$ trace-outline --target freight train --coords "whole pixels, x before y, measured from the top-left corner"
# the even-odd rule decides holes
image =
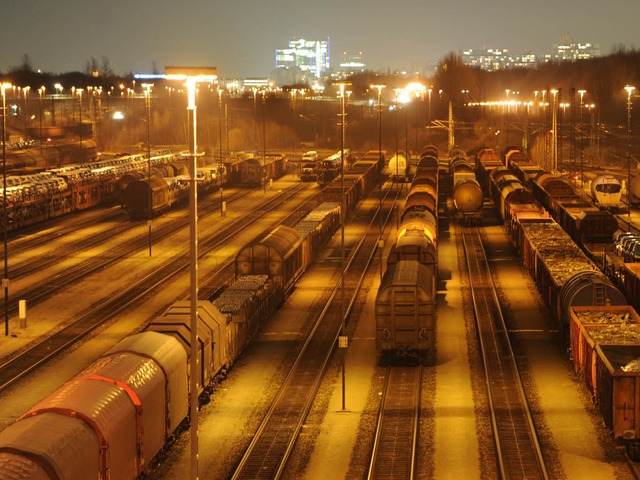
[[[596,255],[595,250],[604,244],[609,245],[619,227],[614,215],[608,210],[613,210],[614,201],[609,194],[605,200],[603,183],[605,179],[598,180],[594,186],[602,195],[592,201],[589,197],[577,191],[574,185],[565,179],[546,171],[531,161],[517,149],[512,148],[505,154],[505,165],[526,187],[530,189],[536,199],[553,217],[578,245],[582,247],[591,257]],[[601,208],[592,203],[608,202],[609,208]]]
[[[339,175],[342,170],[343,156],[342,150],[341,150],[321,160],[316,167],[316,178],[319,185],[324,187],[330,183]],[[353,157],[349,149],[344,149],[344,169],[346,170],[353,161]]]
[[[148,219],[157,216],[174,206],[188,201],[190,178],[184,159],[181,163],[169,163],[153,169],[150,179],[145,172],[138,171],[126,181],[121,180],[119,185],[125,189],[120,192],[119,197],[122,205],[132,220]],[[219,166],[205,166],[197,167],[198,193],[206,193],[218,189],[224,177],[224,172],[220,172]]]
[[[537,287],[550,310],[553,318],[557,321],[564,332],[569,333],[569,308],[579,305],[626,305],[626,299],[611,281],[581,249],[571,237],[554,219],[550,213],[522,183],[519,179],[504,167],[495,167],[491,161],[490,168],[491,193],[495,205],[506,227],[511,241],[521,255],[524,265],[530,273]]]
[[[403,153],[399,152],[391,157],[388,164],[387,169],[388,174],[389,178],[395,182],[402,183],[407,182],[410,175],[410,165],[406,157]]]
[[[30,409],[20,418],[0,433],[0,476],[14,480],[69,479],[134,479],[151,470],[155,458],[188,421],[190,359],[190,301],[176,303],[147,325],[143,332],[127,337],[69,381]],[[268,316],[283,303],[286,287],[291,285],[340,224],[340,206],[322,203],[293,228],[279,227],[265,237],[241,250],[236,259],[237,280],[214,298],[198,302],[198,323],[199,395],[205,400],[213,385],[234,362]],[[290,243],[270,242],[282,233]],[[247,258],[248,248],[252,254],[251,262]]]
[[[158,454],[170,444],[178,432],[188,423],[190,372],[190,302],[181,301],[174,304],[146,326],[143,332],[127,337],[71,380],[40,402],[0,433],[0,472],[13,480],[42,480],[86,478],[133,480],[151,470]],[[214,383],[223,377],[268,316],[282,304],[287,294],[324,244],[339,227],[341,216],[341,206],[335,202],[323,202],[292,228],[278,227],[240,250],[235,260],[236,278],[233,284],[217,292],[213,297],[198,302],[198,358],[199,365],[198,392],[202,401],[206,401]],[[370,178],[378,178],[382,163],[376,154],[375,161],[363,158],[361,180],[352,184],[364,186]]]
[[[263,157],[258,157],[252,156],[244,161],[240,164],[240,176],[239,185],[245,187],[258,187],[273,180],[282,177],[286,171],[287,165],[287,158],[282,154],[268,154]]]
[[[529,194],[522,184],[518,187],[512,182],[501,190],[502,205],[499,209],[510,237],[550,311],[568,342],[575,370],[583,379],[592,396],[595,405],[615,440],[628,447],[628,451],[635,460],[640,460],[640,416],[637,412],[640,405],[640,318],[625,297],[582,251],[539,202]],[[628,264],[624,266],[636,275],[627,274],[626,286],[629,298],[640,299],[639,264]],[[499,177],[500,171],[493,167],[492,176]],[[493,188],[499,189],[497,181]]]
[[[71,164],[33,174],[7,176],[7,216],[8,230],[14,230],[76,211],[93,207],[102,204],[111,204],[117,200],[119,189],[119,181],[122,176],[135,171],[146,171],[149,161],[153,167],[176,161],[178,155],[165,151],[153,152],[150,161],[145,155],[130,155],[106,159],[101,159],[85,164]],[[3,193],[0,189],[0,198]]]
[[[452,193],[454,213],[455,218],[459,219],[464,223],[478,222],[482,220],[483,201],[484,199],[482,188],[477,180],[473,161],[469,159],[466,153],[461,148],[453,148],[449,154],[449,173],[452,183]]]
[[[402,357],[413,356],[423,363],[433,359],[435,343],[437,251],[438,185],[438,151],[433,145],[423,148],[400,219],[400,225],[387,260],[387,267],[381,280],[375,303],[376,333],[376,346],[383,362]]]

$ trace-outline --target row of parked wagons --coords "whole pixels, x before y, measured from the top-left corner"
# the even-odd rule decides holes
[[[13,480],[106,479],[134,479],[149,471],[158,455],[188,423],[191,348],[190,339],[190,302],[178,301],[145,327],[144,331],[127,337],[73,378],[30,409],[18,420],[0,432],[0,477]],[[237,277],[234,283],[211,298],[198,301],[197,323],[198,395],[205,401],[212,387],[235,361],[268,316],[283,303],[286,291],[290,289],[324,243],[338,228],[340,216],[340,205],[322,203],[292,228],[281,226],[251,242],[240,250],[236,258]]]

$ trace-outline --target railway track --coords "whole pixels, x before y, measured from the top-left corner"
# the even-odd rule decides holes
[[[28,305],[33,306],[45,300],[61,289],[78,281],[90,274],[102,270],[147,247],[148,241],[146,234],[140,234],[132,240],[107,251],[97,256],[93,256],[72,266],[66,268],[55,276],[53,281],[49,278],[39,282],[30,283],[28,289],[13,293],[9,305],[9,315],[15,315],[18,310],[18,298],[26,300]],[[10,269],[12,280],[36,273],[43,269],[61,262],[67,259],[76,257],[81,252],[97,246],[117,237],[139,226],[139,222],[132,224],[127,222],[105,230],[104,234],[98,234],[83,238],[64,247],[57,249],[54,255],[36,256]],[[162,224],[158,223],[153,234],[155,243],[170,236],[180,229],[186,227],[189,223],[188,218],[181,217]],[[212,215],[216,214],[215,202],[209,202],[202,209],[198,219],[203,220]],[[236,201],[249,194],[245,191],[241,191],[228,197],[228,202]],[[0,302],[0,310],[4,308],[4,298]]]
[[[41,247],[49,242],[52,234],[59,238],[76,234],[80,238],[56,249],[55,254],[32,256],[21,262],[9,265],[12,281],[24,277],[78,255],[79,253],[101,245],[147,223],[139,221],[132,222],[122,213],[113,215],[111,208],[100,219],[91,214],[88,220],[80,220],[77,227],[73,225],[58,228],[54,228],[52,232],[27,238],[16,248],[11,244],[8,249],[9,253],[13,255]],[[108,252],[100,257],[84,262],[88,265],[99,263],[103,258],[117,259],[143,248],[148,244],[148,236],[140,234],[133,242],[127,244],[127,249],[118,248]],[[165,221],[162,217],[156,218],[156,226],[153,233],[154,241],[161,240],[176,230],[188,226],[188,219],[184,216]],[[219,207],[219,200],[209,198],[199,203],[200,219],[216,214]],[[82,234],[82,230],[88,227],[92,227],[100,223],[105,224],[104,229],[93,233],[88,236]],[[251,192],[242,190],[229,195],[227,202],[231,203],[244,197]],[[113,226],[108,223],[114,219],[122,220]],[[34,285],[31,290],[41,291],[43,287]],[[69,284],[59,274],[57,278],[64,284]]]
[[[81,339],[142,298],[155,290],[162,284],[189,268],[189,252],[185,251],[166,262],[160,267],[134,284],[128,286],[118,293],[95,306],[68,325],[39,341],[26,350],[15,356],[0,366],[0,391],[4,390]],[[246,228],[259,218],[293,198],[308,186],[297,185],[288,191],[264,204],[260,209],[236,220],[218,234],[199,242],[199,257],[203,257],[229,240],[241,229]]]
[[[401,367],[388,367],[386,374],[381,408],[379,414],[372,455],[367,478],[371,480],[409,480],[415,477],[416,452],[418,433],[422,371],[422,366],[405,366]]]
[[[548,475],[522,383],[515,360],[486,257],[479,231],[476,227],[463,227],[462,234],[469,275],[479,340],[482,354],[499,470],[501,479],[547,479]]]
[[[367,270],[375,254],[379,233],[378,216],[357,211],[355,222],[366,225],[365,232],[349,243],[345,243],[345,250],[350,253],[345,255],[345,287],[343,296],[339,276],[335,275],[331,283],[336,285],[293,365],[235,471],[232,476],[233,479],[269,479],[280,478],[320,385],[325,370],[336,347],[345,322],[351,312]],[[329,262],[335,263],[335,259],[329,258]]]

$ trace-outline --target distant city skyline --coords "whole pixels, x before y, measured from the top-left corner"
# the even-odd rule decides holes
[[[3,3],[2,13],[5,20],[0,35],[0,72],[20,66],[24,55],[28,55],[33,68],[52,73],[83,71],[91,57],[100,62],[105,57],[116,74],[162,70],[168,65],[217,65],[220,76],[241,78],[272,75],[274,68],[273,52],[293,38],[330,39],[333,52],[363,52],[367,69],[375,71],[429,71],[444,56],[462,49],[492,46],[518,52],[545,53],[567,33],[576,41],[599,44],[602,55],[608,55],[615,45],[638,48],[637,21],[640,16],[640,2],[632,0],[613,0],[607,3],[571,0],[560,2],[548,0],[518,4],[504,0],[487,0],[481,3],[468,0],[450,0],[446,3],[421,0],[405,0],[393,3],[327,0],[320,4],[305,0],[261,2],[242,0],[220,4],[198,0],[112,0],[106,3],[67,0],[63,3],[32,0]],[[338,68],[339,56],[332,53],[332,68]]]

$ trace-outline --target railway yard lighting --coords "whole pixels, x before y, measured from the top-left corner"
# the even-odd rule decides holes
[[[382,267],[383,269],[382,260],[383,243],[382,236],[382,192],[381,169],[379,169],[378,177],[379,191],[379,209],[378,213],[379,217],[379,233],[378,246],[380,257],[380,278],[382,278]],[[379,127],[378,131],[379,135],[379,154],[378,159],[382,162],[382,119],[381,92],[385,85],[377,84],[379,85],[372,85],[369,87],[377,89],[377,106],[379,123]]]
[[[219,186],[220,192],[220,205],[221,217],[224,216],[223,189],[222,182],[223,160],[222,132],[222,88],[217,88],[218,95],[218,99],[219,133],[219,174],[218,172],[220,184]]]
[[[427,140],[429,143],[430,139],[431,117],[431,97],[433,89],[434,88],[430,88],[427,90],[428,94],[428,112],[427,133]]]
[[[84,89],[80,88],[79,88],[74,91],[77,93],[79,100],[79,127],[80,145],[81,150],[82,148],[83,135],[82,128],[82,96]]]
[[[339,340],[340,349],[344,351],[341,356],[342,388],[342,411],[346,411],[346,374],[345,370],[346,366],[346,349],[348,342],[345,330],[345,310],[346,306],[345,301],[345,222],[346,218],[345,211],[345,193],[344,172],[345,164],[344,157],[345,141],[346,123],[345,100],[345,84],[340,82],[339,87],[340,108],[341,144],[341,328]]]
[[[147,152],[148,160],[147,164],[148,170],[148,188],[149,192],[148,199],[148,217],[147,221],[148,229],[148,242],[149,256],[152,256],[152,195],[151,172],[151,146],[150,142],[151,100],[151,90],[154,84],[146,83],[141,83],[144,90],[147,119]]]
[[[584,128],[583,119],[584,99],[584,95],[586,92],[586,90],[578,90],[580,97],[580,108],[579,112],[580,132],[580,166],[581,184],[581,188],[584,188],[583,170],[584,156]]]
[[[627,102],[626,106],[627,110],[627,167],[628,165],[627,192],[628,210],[629,222],[631,218],[631,195],[630,191],[631,179],[631,124],[632,94],[636,87],[628,85],[624,87],[627,93]]]
[[[196,91],[198,83],[206,82],[211,83],[217,80],[217,67],[165,67],[165,77],[170,80],[178,80],[186,82],[188,100],[187,109],[189,113],[189,133],[191,162],[190,169],[190,270],[190,343],[192,347],[190,354],[191,373],[190,380],[191,468],[191,478],[198,479],[198,374],[197,335],[198,270],[197,261],[197,158]]]
[[[5,336],[9,336],[9,317],[8,313],[9,291],[8,262],[8,238],[7,234],[8,228],[7,202],[6,159],[6,146],[7,142],[6,127],[6,90],[13,87],[8,83],[1,84],[2,104],[2,122],[3,126],[2,133],[2,148],[3,188],[3,233],[4,255],[4,274],[2,282],[4,289],[4,298]]]

